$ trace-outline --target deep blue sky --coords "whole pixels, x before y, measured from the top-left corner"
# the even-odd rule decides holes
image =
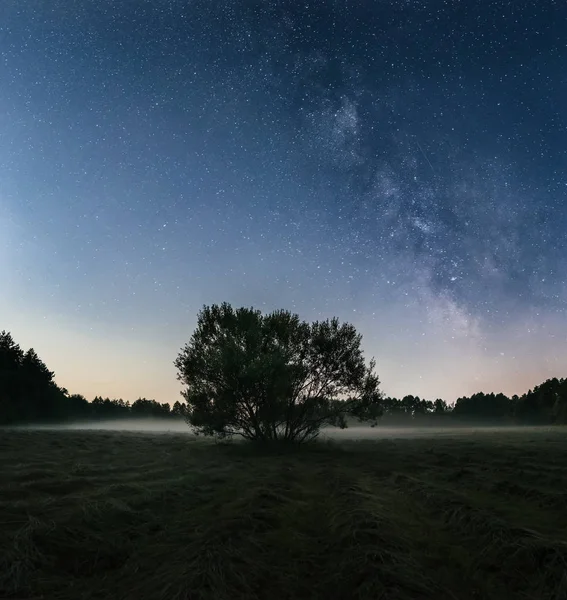
[[[376,357],[384,391],[391,394],[411,393],[448,400],[480,390],[519,393],[550,376],[567,376],[567,6],[563,1],[391,0],[232,1],[188,0],[60,1],[2,0],[0,16],[0,323],[24,346],[33,346],[56,373],[58,382],[73,392],[175,401],[179,390],[172,361],[191,333],[201,304],[225,301],[264,309],[289,308],[308,319],[337,315],[361,328],[367,353]]]

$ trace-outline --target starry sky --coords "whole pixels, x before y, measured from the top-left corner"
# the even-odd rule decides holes
[[[310,320],[337,316],[359,327],[367,357],[375,356],[384,393],[400,396],[410,393],[450,401],[475,391],[521,393],[549,377],[567,374],[567,6],[562,0],[493,0],[218,0],[2,0],[0,11],[0,324],[25,348],[33,346],[69,392],[132,399],[143,396],[173,403],[180,397],[173,360],[191,334],[201,305],[224,301],[269,310],[285,307]]]

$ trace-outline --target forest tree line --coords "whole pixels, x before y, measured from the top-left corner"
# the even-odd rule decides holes
[[[183,418],[185,414],[185,404],[177,402],[172,406],[167,403],[160,403],[153,399],[139,398],[132,403],[119,399],[103,398],[99,396],[90,401],[80,394],[72,394],[55,383],[54,374],[32,348],[24,352],[7,331],[1,331],[0,336],[0,425],[11,425],[25,423],[38,423],[99,420],[140,417],[164,418],[173,417]]]
[[[137,417],[144,418],[186,418],[186,404],[178,401],[172,405],[151,399],[140,398],[131,403],[125,400],[96,397],[90,401],[80,394],[72,394],[55,383],[54,375],[33,349],[23,351],[8,332],[2,331],[0,335],[0,425],[53,422],[100,420]],[[507,424],[527,424],[542,425],[567,423],[567,379],[552,378],[520,396],[508,397],[501,393],[477,393],[469,397],[459,397],[452,406],[440,398],[433,401],[410,395],[401,398],[387,397],[382,398],[382,413],[381,423],[385,425],[448,425],[474,423]]]

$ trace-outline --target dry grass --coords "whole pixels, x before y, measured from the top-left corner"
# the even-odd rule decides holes
[[[252,448],[238,444],[220,446],[196,441],[189,436],[66,431],[0,431],[0,598],[221,600],[278,598],[489,599],[514,598],[556,600],[567,598],[567,432],[560,429],[450,435],[375,441],[322,443],[296,452],[260,454]]]

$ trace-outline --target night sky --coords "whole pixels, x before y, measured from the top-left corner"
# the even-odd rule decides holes
[[[0,8],[0,324],[25,348],[33,346],[69,392],[134,399],[140,395],[174,403],[180,396],[173,360],[191,334],[201,305],[225,301],[266,310],[285,307],[310,320],[335,316],[353,323],[363,332],[366,355],[375,357],[384,392],[393,395],[413,394],[450,401],[475,391],[521,393],[549,377],[567,374],[567,3],[548,0],[284,0],[279,1],[145,0],[2,0]]]

